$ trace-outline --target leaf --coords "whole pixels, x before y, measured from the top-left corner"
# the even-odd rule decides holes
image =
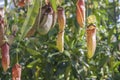
[[[48,57],[52,58],[54,56],[59,55],[59,52],[57,52],[53,54],[50,54]]]
[[[118,61],[113,64],[113,69],[117,68],[120,64],[120,62]]]
[[[21,48],[26,50],[28,52],[33,56],[40,55],[40,52],[37,51],[33,49],[20,45]]]
[[[71,58],[70,51],[69,53],[66,49],[66,51],[64,51],[64,53],[67,57]]]
[[[35,60],[28,64],[27,67],[30,68],[37,63],[40,62],[40,59],[36,59],[38,60]]]
[[[100,68],[104,66],[104,64],[108,61],[109,57],[107,56],[104,57],[100,60],[99,65]]]
[[[40,7],[39,2],[40,4],[39,0],[35,0],[33,6],[29,9],[27,13],[27,17],[21,29],[21,32],[20,39],[23,39],[26,35],[28,32],[32,27],[34,23],[39,10],[39,5]]]
[[[8,4],[8,1],[6,0],[4,0],[5,6],[5,8]]]
[[[39,55],[40,53],[35,50],[34,50],[30,48],[26,48],[26,49],[31,55],[36,56],[34,55]]]
[[[75,40],[72,40],[71,43],[71,47],[70,45],[71,49],[75,47],[74,46]]]
[[[52,7],[55,12],[58,11],[56,10],[57,8],[56,0],[50,0],[51,4],[52,2]]]
[[[108,40],[108,44],[110,44],[112,35],[114,34],[114,31],[115,27],[113,28],[109,31]]]

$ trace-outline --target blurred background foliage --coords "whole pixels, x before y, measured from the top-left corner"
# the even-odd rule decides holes
[[[29,26],[27,24],[32,24],[30,23],[26,23],[26,24],[27,26],[23,26],[24,22],[28,19],[26,19],[27,15],[27,10],[33,8],[23,8],[13,7],[15,8],[10,7],[12,3],[6,4],[9,8],[5,7],[6,10],[5,19],[7,23],[8,27],[7,31],[7,35],[11,34],[11,30],[13,25],[17,25],[19,28],[19,30],[13,43],[10,47],[10,52],[11,64],[9,70],[5,73],[4,74],[1,64],[0,67],[0,79],[3,80],[11,80],[11,69],[13,65],[17,62],[17,54],[19,63],[22,65],[22,79],[20,80],[119,80],[120,78],[120,9],[120,1],[118,0],[85,0],[86,8],[86,17],[91,16],[89,15],[94,15],[96,16],[97,38],[97,46],[95,54],[93,58],[89,59],[86,56],[87,52],[86,37],[86,28],[88,24],[86,23],[85,27],[84,28],[80,28],[76,20],[76,4],[77,0],[63,0],[61,4],[56,2],[57,0],[51,0],[51,3],[53,6],[55,10],[58,4],[65,8],[66,18],[67,23],[65,29],[65,34],[64,39],[65,41],[64,46],[65,44],[65,49],[63,53],[60,53],[56,48],[56,37],[58,33],[58,23],[56,23],[55,27],[50,30],[48,34],[44,35],[35,34],[35,35],[29,38],[21,38],[21,32],[20,32],[22,27],[26,27]],[[34,15],[29,15],[30,18]],[[43,0],[43,4],[44,6],[44,2]],[[37,1],[35,0],[32,2]]]

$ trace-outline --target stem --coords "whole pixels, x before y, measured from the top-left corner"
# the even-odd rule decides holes
[[[14,0],[13,0],[14,6],[17,7],[16,1]]]
[[[116,8],[116,4],[115,0],[113,0],[114,6],[114,21],[116,30],[116,34],[115,35],[118,42],[118,34],[117,21],[117,13]]]
[[[115,0],[114,1],[114,19],[115,23],[114,21],[115,25],[116,33],[115,35],[118,42],[118,35],[119,31],[117,30],[119,30],[117,26],[117,15],[118,17],[116,9],[117,8],[116,5]]]
[[[16,62],[19,63],[18,55],[19,51],[18,49],[19,45],[19,41],[17,45],[16,57]]]
[[[119,36],[118,35],[119,31],[117,30],[119,30],[117,26],[117,15],[118,17],[116,9],[116,4],[115,0],[113,0],[114,10],[114,20],[116,32],[115,35],[116,39],[118,42],[118,38]],[[111,52],[113,53],[117,46],[118,45],[116,41],[116,43],[115,42],[114,46]],[[118,0],[118,2],[119,2],[119,1]]]
[[[116,5],[115,0],[113,0],[114,10],[114,22],[116,26],[117,21],[116,16],[117,16],[116,11]]]
[[[6,0],[4,0],[5,6],[6,7],[8,3],[8,1]]]
[[[16,54],[16,63],[19,63],[18,56],[18,51]]]

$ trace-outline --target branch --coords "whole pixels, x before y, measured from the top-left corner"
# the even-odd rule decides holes
[[[14,0],[13,0],[14,6],[17,7],[16,1]]]

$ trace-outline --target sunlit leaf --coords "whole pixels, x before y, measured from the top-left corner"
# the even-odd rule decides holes
[[[34,55],[39,55],[40,53],[35,50],[34,50],[30,48],[26,48],[26,49],[31,55],[36,56]]]
[[[40,59],[38,59],[33,61],[27,65],[28,68],[32,68],[36,63],[40,62]]]
[[[56,13],[57,6],[56,1],[58,0],[50,0],[50,1],[52,4],[53,9]]]
[[[26,16],[25,21],[21,29],[21,34],[20,39],[22,39],[26,36],[27,32],[31,29],[34,23],[39,10],[39,8],[40,4],[39,6],[40,1],[39,0],[35,0],[33,6],[31,7],[30,8],[27,13],[27,18]]]

